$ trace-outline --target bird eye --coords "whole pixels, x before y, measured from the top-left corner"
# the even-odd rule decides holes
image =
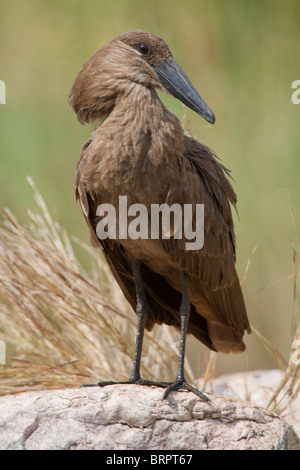
[[[145,55],[146,54],[150,53],[150,50],[146,43],[142,43],[138,45],[138,50],[140,53]]]

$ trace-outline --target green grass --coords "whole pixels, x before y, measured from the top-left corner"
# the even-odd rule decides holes
[[[257,246],[243,287],[251,323],[274,344],[287,360],[295,324],[299,319],[299,310],[292,277],[295,267],[293,246],[299,252],[297,229],[299,225],[300,175],[300,106],[291,104],[292,82],[300,78],[298,62],[300,5],[298,1],[212,0],[159,0],[143,3],[136,0],[88,1],[73,0],[66,2],[39,0],[7,2],[0,0],[0,79],[7,83],[7,105],[0,105],[0,205],[9,207],[21,220],[25,217],[24,206],[34,207],[32,191],[26,180],[27,174],[33,177],[55,219],[65,226],[69,234],[88,242],[88,233],[80,210],[75,208],[73,193],[75,169],[81,145],[87,140],[92,128],[80,126],[67,101],[72,83],[83,63],[93,52],[121,32],[139,28],[157,33],[167,41],[175,57],[216,115],[216,125],[208,128],[204,121],[191,111],[187,111],[194,132],[199,140],[213,148],[232,173],[238,198],[239,221],[236,217],[238,271],[242,277],[252,250]],[[274,361],[253,334],[247,340],[248,352],[240,356],[218,356],[216,373],[239,370],[277,367]],[[182,118],[182,104],[166,96],[164,101],[173,112]],[[90,263],[79,249],[77,253],[86,268]],[[192,362],[194,342],[189,347]]]

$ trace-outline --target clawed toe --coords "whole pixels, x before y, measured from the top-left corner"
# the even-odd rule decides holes
[[[130,379],[127,381],[101,381],[96,383],[88,384],[84,384],[80,386],[83,387],[104,387],[108,385],[115,385],[134,384],[148,386],[153,386],[165,388],[171,385],[173,383],[169,382],[157,382],[144,379],[140,378],[136,379]]]
[[[132,384],[148,386],[154,386],[163,388],[167,388],[166,389],[163,395],[163,400],[166,399],[171,391],[187,390],[192,392],[199,397],[203,401],[208,402],[211,400],[196,388],[192,386],[183,380],[173,382],[156,382],[140,378],[135,380],[130,379],[127,381],[122,381],[118,382],[112,381],[103,381],[92,384],[84,384],[80,387],[104,387],[108,385],[125,384]]]
[[[192,392],[195,394],[204,401],[206,402],[210,401],[210,399],[196,388],[192,386],[184,381],[176,381],[169,386],[168,386],[165,392],[164,391],[163,399],[166,399],[171,391],[187,390]]]
[[[103,382],[99,382],[90,384],[83,384],[79,387],[103,387],[109,385],[120,384],[125,382],[104,381],[101,381]]]

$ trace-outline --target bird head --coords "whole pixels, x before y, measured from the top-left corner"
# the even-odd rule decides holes
[[[128,89],[128,85],[134,83],[150,88],[157,88],[174,96],[210,123],[214,124],[215,118],[213,113],[203,100],[181,68],[174,59],[166,42],[160,37],[151,33],[138,30],[122,34],[104,46],[89,58],[76,78],[70,94],[69,101],[81,123],[98,120],[110,113],[115,104],[117,97]]]

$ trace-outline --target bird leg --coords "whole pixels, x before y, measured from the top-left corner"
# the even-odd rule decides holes
[[[146,324],[148,307],[147,301],[143,285],[143,281],[141,276],[140,267],[140,263],[136,260],[132,260],[132,267],[133,275],[135,283],[136,291],[137,302],[136,307],[136,312],[138,319],[136,342],[135,353],[132,371],[129,381],[135,383],[141,379],[140,374],[140,366],[145,324]]]
[[[162,399],[166,399],[170,392],[182,389],[190,391],[194,393],[204,401],[210,401],[208,397],[185,381],[184,372],[184,363],[186,340],[187,330],[190,312],[190,303],[188,298],[186,282],[186,276],[182,270],[182,302],[180,308],[181,330],[180,351],[178,369],[177,375],[174,383],[166,382],[156,382],[143,379],[140,376],[140,366],[144,333],[145,326],[147,318],[148,305],[143,285],[143,282],[140,270],[140,263],[136,260],[132,260],[132,269],[136,290],[137,301],[136,308],[136,312],[138,320],[136,343],[135,352],[132,371],[128,381],[122,381],[118,382],[110,381],[102,381],[95,384],[82,385],[85,387],[98,386],[103,387],[107,385],[120,384],[128,384],[151,385],[166,388]]]
[[[136,312],[138,319],[136,343],[134,359],[132,371],[128,381],[122,381],[118,382],[112,381],[102,381],[95,384],[86,384],[82,387],[87,387],[98,386],[103,387],[107,385],[120,384],[129,384],[152,385],[162,387],[166,387],[170,385],[170,382],[156,382],[143,379],[140,376],[140,366],[144,333],[145,326],[147,318],[148,305],[143,285],[143,282],[140,270],[140,262],[136,260],[132,260],[132,269],[136,290],[137,303],[136,306]]]
[[[183,389],[191,391],[205,401],[209,401],[209,398],[197,389],[188,384],[185,380],[184,373],[184,363],[186,340],[187,330],[190,313],[190,303],[188,297],[185,273],[182,270],[182,302],[180,308],[181,331],[180,348],[180,353],[179,357],[178,370],[175,382],[169,385],[162,398],[165,399],[171,391],[176,390]]]
[[[131,374],[127,383],[133,383],[143,385],[153,385],[161,387],[167,387],[171,383],[161,382],[156,382],[143,379],[140,376],[140,366],[144,333],[147,317],[148,305],[143,284],[143,281],[140,270],[140,262],[136,260],[132,260],[132,270],[135,284],[137,301],[136,308],[136,312],[138,320],[136,343],[134,359],[133,366]]]

